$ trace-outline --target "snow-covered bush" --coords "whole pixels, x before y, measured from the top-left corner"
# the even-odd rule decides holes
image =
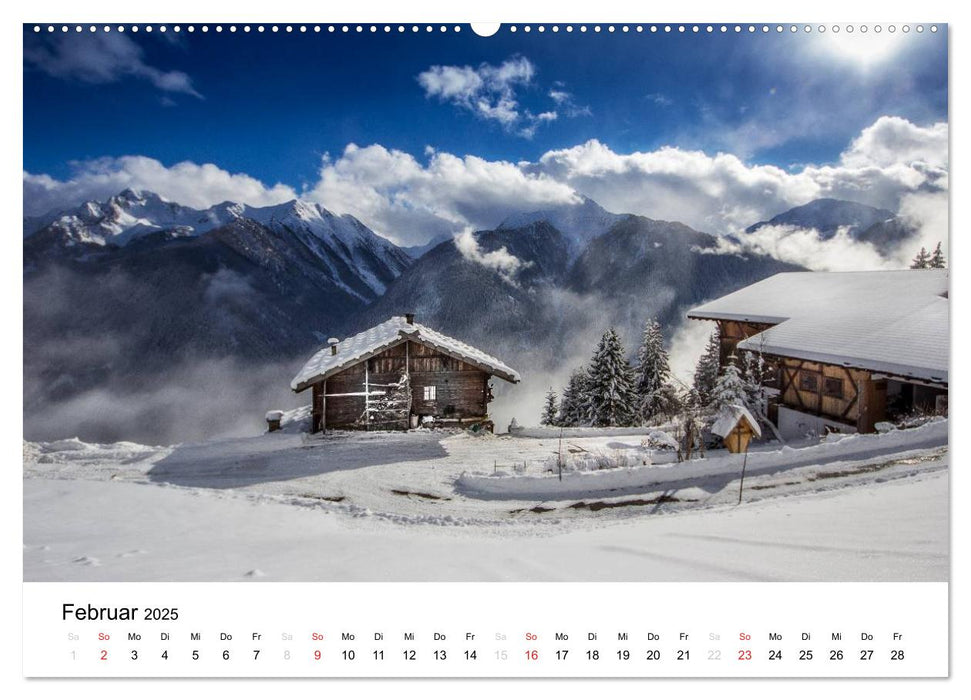
[[[916,410],[908,414],[900,417],[896,420],[896,427],[900,429],[905,429],[919,427],[930,422],[947,419],[945,417],[933,412]]]
[[[645,438],[641,442],[642,447],[653,450],[677,450],[679,446],[678,441],[668,433],[660,430],[654,430]]]
[[[553,455],[546,458],[543,463],[543,470],[556,473],[560,467],[560,459],[562,459],[562,472],[578,472],[620,468],[627,468],[646,465],[651,463],[649,456],[642,450],[597,450],[578,453],[568,453],[561,456]]]

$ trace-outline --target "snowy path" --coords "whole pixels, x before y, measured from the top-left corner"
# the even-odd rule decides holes
[[[217,497],[212,492],[109,481],[30,479],[24,480],[25,534],[25,580],[139,580],[223,581],[265,576],[267,580],[423,580],[728,581],[948,580],[947,471],[938,470],[900,480],[748,504],[621,520],[594,529],[580,528],[549,536],[501,538],[466,528],[398,528],[381,526],[367,518],[353,520],[267,500]]]

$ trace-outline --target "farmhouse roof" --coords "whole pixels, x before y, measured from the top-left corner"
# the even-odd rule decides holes
[[[498,359],[470,345],[418,323],[408,323],[405,316],[395,316],[376,326],[337,343],[337,353],[333,353],[330,345],[323,348],[311,357],[291,382],[291,388],[298,392],[346,368],[402,342],[409,340],[434,348],[446,355],[456,358],[513,383],[520,382],[520,375]]]
[[[948,272],[943,269],[861,272],[803,272],[781,273],[695,308],[688,312],[688,318],[738,321],[775,324],[770,328],[739,343],[738,348],[764,353],[869,370],[894,376],[947,384],[949,361],[949,325]]]

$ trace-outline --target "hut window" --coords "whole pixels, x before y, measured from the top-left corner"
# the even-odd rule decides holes
[[[841,378],[827,377],[824,380],[823,390],[825,395],[829,397],[839,398],[843,398],[843,382]]]
[[[802,372],[800,374],[800,390],[814,392],[818,390],[818,379],[816,373]]]
[[[434,401],[436,398],[436,386],[424,386],[423,389],[423,397],[425,401]]]

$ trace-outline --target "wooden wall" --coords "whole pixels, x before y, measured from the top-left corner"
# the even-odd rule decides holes
[[[720,366],[725,366],[733,354],[738,355],[737,348],[738,343],[773,326],[774,324],[721,320],[717,321],[720,345]]]
[[[873,432],[875,423],[886,418],[886,380],[873,380],[869,371],[789,358],[780,358],[780,399],[783,404],[795,410],[830,418],[838,422],[853,425],[861,432]]]
[[[481,369],[428,347],[408,340],[407,345],[403,342],[329,377],[326,382],[326,428],[366,428],[363,419],[366,404],[364,396],[334,396],[338,394],[364,393],[365,387],[365,366],[372,392],[377,384],[389,385],[397,382],[406,370],[406,359],[410,377],[412,396],[412,413],[419,416],[430,416],[446,419],[486,418],[488,412],[487,405],[491,398],[488,386],[490,375]],[[437,398],[433,401],[424,401],[425,386],[435,386]],[[318,392],[323,396],[323,382],[314,385],[315,407]],[[373,426],[384,428],[407,428],[407,423],[399,425]],[[315,420],[315,432],[321,428]]]

